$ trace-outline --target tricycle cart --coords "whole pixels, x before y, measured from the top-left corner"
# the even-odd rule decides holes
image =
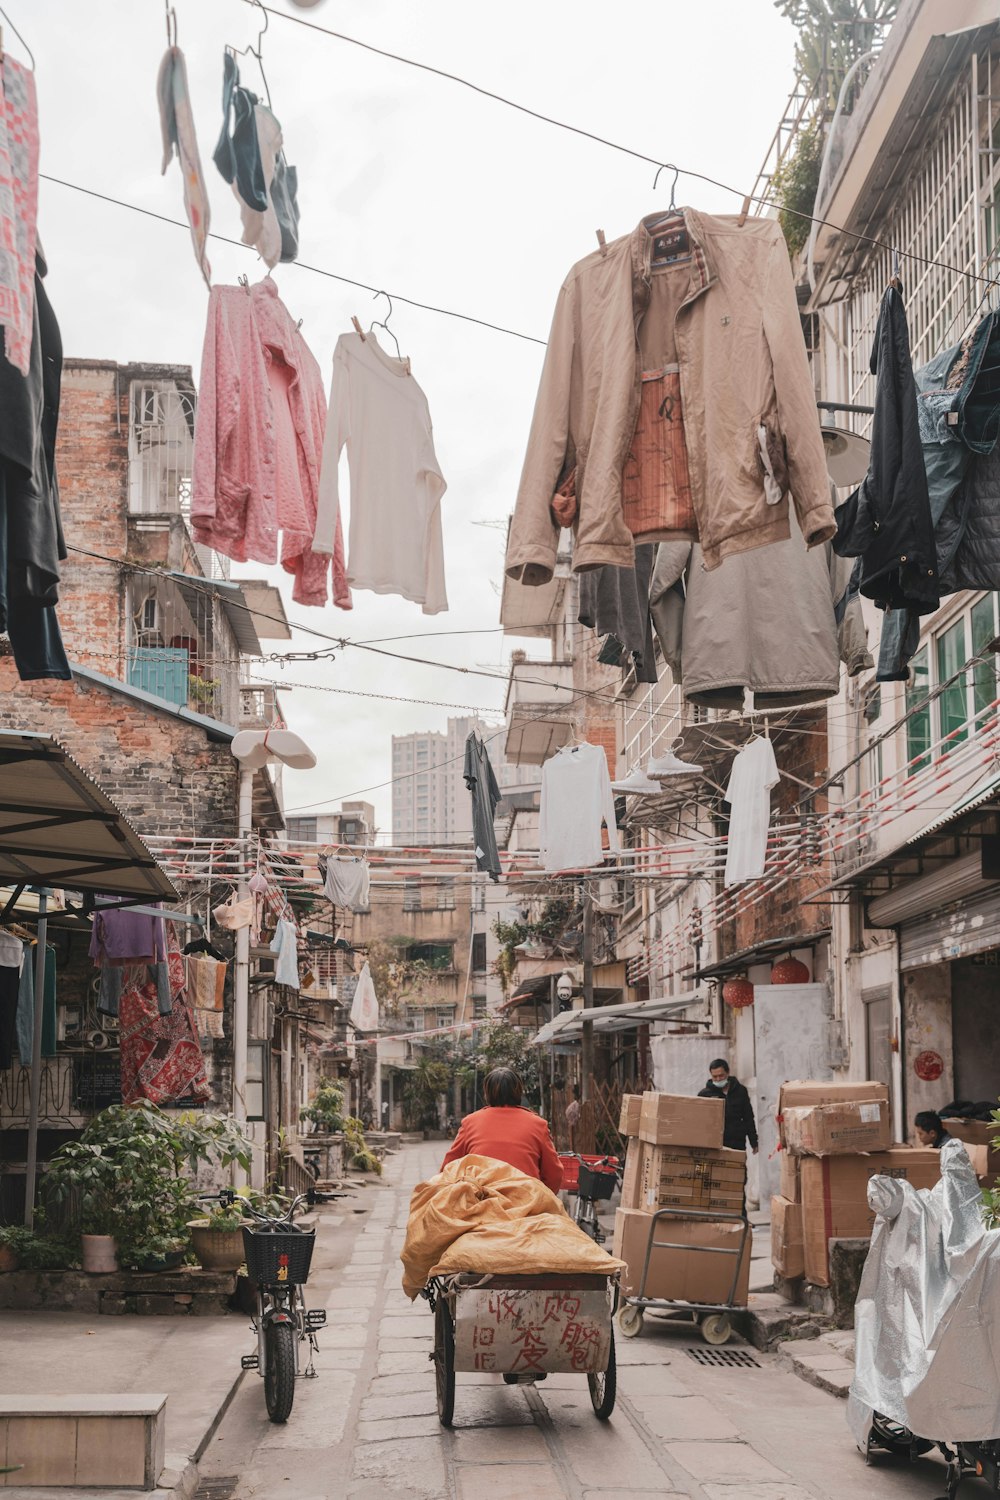
[[[617,1316],[618,1327],[623,1336],[633,1338],[641,1333],[646,1309],[666,1313],[671,1320],[690,1321],[699,1328],[704,1341],[713,1345],[726,1344],[732,1332],[731,1314],[737,1310],[736,1298],[744,1254],[750,1230],[749,1222],[739,1214],[699,1211],[669,1207],[660,1209],[650,1216],[650,1225],[638,1294],[622,1297],[622,1304]],[[694,1255],[720,1255],[733,1257],[734,1266],[729,1301],[717,1303],[696,1302],[648,1296],[646,1291],[653,1250],[679,1250]],[[732,1223],[743,1228],[738,1247],[691,1246],[666,1238],[657,1238],[658,1226],[664,1221],[668,1235],[670,1220],[700,1220],[713,1223]]]
[[[532,1384],[552,1373],[578,1373],[586,1377],[595,1414],[602,1422],[611,1416],[617,1395],[613,1316],[617,1301],[617,1275],[561,1275],[502,1276],[471,1273],[432,1278],[422,1293],[434,1311],[434,1353],[438,1415],[442,1426],[451,1427],[454,1414],[456,1373],[496,1373],[508,1384]]]

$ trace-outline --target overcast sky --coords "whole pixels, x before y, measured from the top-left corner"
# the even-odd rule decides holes
[[[558,289],[569,266],[594,248],[596,227],[611,240],[669,201],[670,174],[652,191],[653,169],[608,148],[538,122],[449,82],[292,23],[296,16],[462,76],[492,91],[654,157],[679,163],[750,191],[793,82],[794,33],[768,0],[634,0],[628,4],[510,0],[499,8],[452,1],[325,0],[306,11],[277,0],[262,51],[274,109],[283,127],[287,160],[298,167],[302,262],[545,339]],[[513,504],[543,353],[541,346],[397,303],[392,325],[429,400],[439,459],[449,485],[442,507],[450,613],[427,618],[411,602],[356,592],[353,612],[285,605],[292,620],[360,641],[407,635],[388,649],[500,674],[512,643],[497,628],[505,520]],[[180,172],[175,162],[163,178],[154,78],[166,43],[163,0],[7,0],[5,7],[35,53],[44,173],[183,220]],[[186,232],[43,181],[38,224],[50,266],[48,287],[69,356],[190,364],[199,375],[207,296]],[[388,823],[390,778],[390,734],[443,727],[450,712],[502,709],[503,681],[387,660],[348,647],[335,661],[262,668],[258,676],[298,685],[282,693],[287,720],[316,748],[319,767],[285,777],[286,809],[364,794]],[[214,231],[240,238],[237,202],[210,160],[220,126],[223,48],[255,41],[262,18],[245,0],[177,0],[178,42],[186,56]],[[293,264],[274,270],[283,299],[327,373],[335,343],[356,312],[365,325],[384,314],[384,301]],[[257,279],[264,269],[252,251],[210,242],[214,280]],[[739,212],[739,198],[681,177],[677,201],[715,212]],[[454,708],[352,695],[335,689],[431,700]],[[259,90],[257,63],[244,58],[242,81]],[[299,633],[290,650],[323,644]],[[69,518],[68,541],[86,547]],[[5,42],[18,57],[25,54],[5,29]]]

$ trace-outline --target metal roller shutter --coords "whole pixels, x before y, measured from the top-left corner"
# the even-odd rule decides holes
[[[972,955],[1000,947],[1000,885],[974,896],[901,924],[899,930],[901,969],[907,970]]]

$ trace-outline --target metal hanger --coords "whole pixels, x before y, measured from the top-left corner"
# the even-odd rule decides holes
[[[32,72],[34,72],[36,67],[35,60],[30,48],[21,34],[2,8],[0,8],[0,15],[21,44],[29,58]],[[0,28],[0,61],[2,61],[4,53],[2,28]]]
[[[175,9],[169,4],[169,0],[165,0],[166,26],[168,45],[168,49],[176,48],[177,44],[177,19]]]
[[[268,106],[271,109],[271,97],[262,59],[262,40],[269,26],[269,14],[261,0],[250,0],[251,4],[261,9],[264,19],[264,23],[258,35],[256,48],[251,44],[240,50],[229,44],[226,50],[230,52],[234,57],[250,55],[254,56],[257,61],[263,83]]]
[[[405,364],[409,373],[409,358],[402,356],[398,340],[394,332],[389,326],[389,320],[393,313],[393,306],[391,297],[384,291],[375,292],[374,297],[384,296],[389,304],[389,310],[384,321],[374,320],[369,327],[369,333],[376,327],[381,327],[392,339],[395,345],[400,362]]]
[[[654,179],[653,191],[656,191],[659,177],[664,170],[668,170],[673,171],[674,175],[671,187],[670,201],[667,212],[673,213],[678,211],[675,199],[676,189],[680,174],[680,169],[670,162],[659,167]]]

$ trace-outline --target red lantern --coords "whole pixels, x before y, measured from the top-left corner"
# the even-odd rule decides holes
[[[754,986],[747,978],[734,978],[726,981],[722,988],[722,998],[727,1005],[735,1009],[741,1009],[754,1004]]]
[[[775,985],[784,984],[806,984],[810,982],[811,977],[809,969],[806,964],[790,955],[773,964],[771,972],[771,983]]]

